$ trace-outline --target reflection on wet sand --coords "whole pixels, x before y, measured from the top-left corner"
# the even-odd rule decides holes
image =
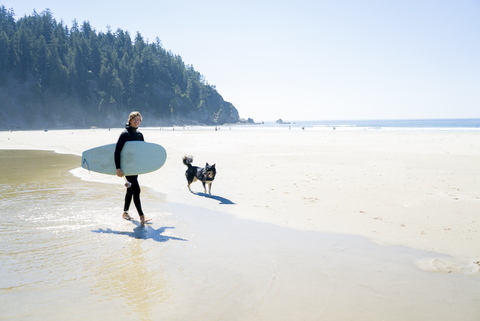
[[[97,272],[100,280],[92,290],[93,292],[100,293],[108,297],[120,298],[124,298],[126,303],[144,320],[150,320],[152,317],[152,310],[155,305],[168,299],[170,296],[166,286],[167,280],[163,279],[161,271],[151,269],[147,260],[150,251],[145,250],[142,246],[144,240],[151,239],[158,242],[166,242],[170,240],[187,241],[184,239],[161,234],[167,229],[172,229],[175,227],[163,227],[156,229],[149,224],[142,226],[139,222],[131,221],[136,227],[131,231],[127,231],[113,230],[109,228],[93,230],[94,233],[113,234],[124,236],[128,236],[132,238],[122,250],[102,260],[102,265]]]
[[[153,316],[152,311],[155,305],[168,299],[170,295],[166,285],[167,283],[162,274],[160,269],[153,270],[148,261],[148,250],[143,249],[143,239],[134,238],[125,243],[125,247],[113,253],[107,254],[96,271],[98,281],[91,288],[92,293],[99,294],[108,300],[121,299],[125,305],[130,306],[133,312],[142,320],[152,320]],[[138,234],[138,231],[134,231],[133,234]],[[134,230],[142,229],[140,226]]]

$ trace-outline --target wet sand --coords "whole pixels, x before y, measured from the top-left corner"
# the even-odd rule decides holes
[[[140,177],[144,188],[144,207],[155,221],[144,229],[118,219],[123,193],[113,184],[100,184],[76,179],[75,183],[107,191],[111,199],[106,207],[109,219],[97,220],[98,215],[88,214],[88,228],[81,228],[78,237],[87,240],[93,234],[96,246],[86,245],[92,251],[76,260],[93,257],[94,266],[104,252],[107,268],[94,268],[105,286],[98,288],[84,285],[84,290],[114,302],[118,313],[128,319],[141,315],[144,320],[163,315],[170,320],[192,319],[290,320],[301,313],[303,319],[358,320],[453,319],[476,320],[479,315],[478,266],[473,261],[477,256],[476,233],[466,233],[476,228],[471,222],[478,213],[478,202],[473,183],[478,182],[472,167],[479,154],[475,133],[430,133],[420,136],[407,133],[342,133],[336,136],[320,132],[304,138],[302,133],[278,134],[250,132],[168,131],[144,129],[146,139],[163,145],[169,153],[167,164],[157,172]],[[78,155],[82,150],[115,141],[119,132],[97,131],[65,131],[0,133],[0,148],[49,149]],[[212,189],[214,197],[204,197],[199,183],[193,186],[196,195],[188,192],[183,175],[185,168],[181,161],[184,154],[193,154],[198,165],[205,161],[217,164],[219,173]],[[150,308],[142,310],[135,294],[149,293]],[[83,294],[71,294],[82,298],[84,307],[112,306],[98,302],[94,303]],[[445,195],[438,173],[442,168],[449,179]],[[422,235],[426,240],[408,238],[420,229],[433,232]],[[401,188],[392,196],[388,179],[388,175]],[[77,168],[74,173],[84,179],[94,179],[83,170]],[[440,203],[432,207],[427,193],[437,189],[433,197]],[[450,227],[439,239],[436,225]],[[66,251],[58,260],[70,260],[75,252]],[[94,175],[97,181],[112,183],[115,179]],[[356,186],[350,174],[365,176]],[[403,195],[410,205],[401,207],[397,203]],[[412,183],[410,192],[404,184],[416,177],[417,185]],[[423,221],[428,213],[435,225]],[[136,275],[135,282],[129,282],[126,275]],[[9,293],[6,303],[12,304],[15,300]],[[351,191],[366,187],[359,196]],[[77,275],[90,277],[89,273],[79,270]],[[468,235],[454,239],[454,233]],[[126,267],[119,272],[114,267],[120,265]],[[372,157],[384,154],[383,161]],[[122,292],[121,284],[129,286]],[[130,255],[136,259],[124,261]],[[42,292],[37,289],[26,294]]]

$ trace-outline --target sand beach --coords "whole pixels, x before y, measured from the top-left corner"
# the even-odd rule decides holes
[[[140,176],[140,184],[145,190],[144,211],[153,218],[148,239],[135,238],[135,231],[121,219],[122,193],[114,190],[122,181],[118,178],[94,174],[73,165],[69,172],[75,184],[94,185],[96,190],[107,190],[108,197],[118,198],[118,213],[112,213],[107,222],[94,220],[88,232],[115,246],[115,241],[142,242],[134,245],[162,262],[163,276],[156,284],[176,284],[160,302],[148,297],[151,307],[143,314],[132,308],[122,319],[156,320],[162,309],[168,320],[413,320],[445,320],[460,316],[465,320],[477,320],[480,316],[480,170],[480,131],[312,131],[299,129],[245,130],[226,126],[217,131],[210,127],[140,128],[146,140],[163,145],[168,153],[167,162],[159,171]],[[87,130],[67,130],[0,132],[0,150],[41,150],[77,156],[79,167],[81,151],[116,141],[121,129],[91,129]],[[182,158],[186,155],[194,155],[194,165],[217,164],[217,177],[212,186],[212,197],[205,196],[200,182],[192,184],[193,194],[187,189]],[[153,274],[150,264],[137,261],[137,268]],[[162,243],[163,237],[171,238],[169,242]],[[113,202],[109,208],[113,211],[117,205]]]

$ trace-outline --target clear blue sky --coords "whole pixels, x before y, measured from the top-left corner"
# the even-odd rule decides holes
[[[241,117],[252,117],[255,121],[325,119],[404,119],[427,118],[480,118],[480,0],[288,0],[236,0],[116,1],[4,0],[1,4],[14,10],[17,18],[49,8],[57,21],[63,20],[70,28],[74,18],[79,22],[88,21],[97,32],[106,30],[108,24],[113,32],[119,28],[129,31],[133,38],[137,31],[152,42],[158,36],[165,48],[182,57],[185,63],[193,65],[221,95],[238,109]]]

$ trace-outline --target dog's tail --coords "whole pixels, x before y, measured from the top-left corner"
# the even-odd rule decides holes
[[[192,165],[191,164],[193,161],[193,156],[184,156],[183,159],[183,164],[189,167],[189,169]]]

